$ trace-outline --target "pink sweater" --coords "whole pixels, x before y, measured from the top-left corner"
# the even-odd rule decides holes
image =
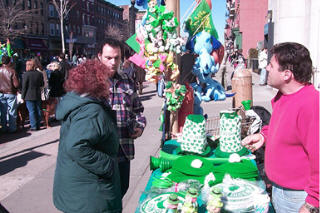
[[[284,95],[279,92],[272,101],[272,106],[273,110],[271,119],[268,126],[264,126],[261,132],[265,137],[266,144],[265,155],[265,167],[268,178],[276,184],[285,188],[307,191],[308,195],[305,201],[314,206],[319,207],[319,92],[314,89],[313,85],[307,85],[294,94]]]

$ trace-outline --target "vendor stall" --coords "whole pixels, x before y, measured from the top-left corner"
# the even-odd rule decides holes
[[[198,115],[189,115],[184,126],[182,134],[177,140],[169,140],[165,142],[160,152],[158,157],[150,156],[150,169],[154,170],[143,193],[140,198],[136,212],[221,212],[273,212],[269,197],[265,190],[265,185],[259,176],[257,167],[254,160],[255,156],[242,147],[239,140],[230,140],[230,138],[241,138],[241,128],[237,128],[237,124],[232,127],[233,123],[227,120],[239,121],[239,116],[234,112],[222,112],[220,116],[218,130],[212,131],[212,124],[203,126],[202,120],[206,122],[204,118]],[[177,198],[176,205],[171,205],[170,197],[173,193]],[[189,201],[186,197],[190,194],[189,190],[194,191],[194,198]],[[239,122],[240,127],[248,124]],[[200,136],[203,129],[205,137]],[[230,118],[224,119],[226,114]],[[214,135],[209,132],[219,133]],[[226,126],[230,127],[226,131]],[[188,145],[189,141],[193,142]]]
[[[183,25],[185,31],[189,34],[187,42],[180,38],[177,29],[179,24],[173,12],[155,0],[146,0],[138,2],[146,7],[147,11],[135,35],[128,39],[127,44],[137,52],[129,60],[146,70],[146,80],[156,82],[162,82],[163,92],[158,93],[164,98],[164,103],[161,116],[162,125],[160,130],[164,132],[159,156],[150,156],[150,168],[153,172],[143,194],[141,196],[136,212],[146,213],[179,212],[183,213],[208,212],[268,212],[270,199],[265,190],[264,182],[260,180],[257,167],[254,161],[255,156],[240,144],[243,135],[253,132],[261,127],[261,119],[250,109],[251,103],[250,99],[243,103],[245,111],[240,115],[240,108],[231,110],[221,111],[220,115],[212,118],[203,116],[204,112],[200,105],[202,101],[222,101],[235,94],[227,94],[221,84],[212,78],[219,69],[224,53],[223,45],[218,41],[218,35],[212,20],[210,1],[196,1],[193,10]],[[196,58],[189,74],[194,75],[196,82],[188,82],[178,83],[179,69],[177,57],[185,50]]]

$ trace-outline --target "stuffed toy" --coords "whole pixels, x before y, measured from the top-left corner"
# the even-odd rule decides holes
[[[220,212],[222,207],[223,207],[223,203],[221,199],[222,195],[222,193],[220,189],[218,188],[212,188],[208,198],[207,207],[208,213],[218,213]]]
[[[197,57],[192,73],[199,79],[199,84],[193,83],[192,87],[194,88],[195,92],[195,101],[199,102],[203,101],[207,102],[213,100],[217,101],[219,100],[223,100],[226,98],[225,91],[221,84],[216,81],[212,79],[212,75],[216,73],[219,69],[219,64],[215,63],[214,57],[210,55],[213,50],[211,35],[207,32],[203,31],[196,35],[196,42],[194,48],[195,53],[199,55],[198,59]]]
[[[196,189],[194,188],[189,188],[186,194],[184,203],[183,204],[181,209],[181,213],[197,213],[198,211],[198,206],[197,199],[198,193]]]
[[[167,106],[167,110],[171,112],[176,111],[181,107],[183,100],[187,91],[185,86],[183,85],[177,84],[170,81],[168,81],[165,88],[164,93],[165,91],[166,102]]]
[[[165,6],[159,6],[160,2],[156,0],[147,0],[149,1],[139,1],[139,5],[143,5],[147,2],[148,9],[146,14],[143,18],[142,22],[138,29],[135,39],[131,38],[128,39],[127,43],[134,43],[133,47],[140,50],[133,56],[129,60],[136,64],[138,66],[146,69],[146,80],[151,81],[157,81],[161,75],[166,75],[170,81],[176,81],[179,75],[178,65],[175,64],[173,58],[174,53],[181,53],[183,46],[183,40],[177,34],[178,21],[174,16],[174,12],[166,10]]]

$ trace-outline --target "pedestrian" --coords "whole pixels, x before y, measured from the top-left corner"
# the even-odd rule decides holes
[[[35,69],[43,75],[44,82],[44,86],[41,89],[41,99],[42,101],[46,101],[47,100],[49,96],[48,91],[48,79],[46,71],[44,70],[41,64],[39,59],[37,57],[35,58],[34,59],[35,65]]]
[[[119,171],[117,161],[117,155],[119,148],[119,139],[117,133],[116,120],[115,115],[109,105],[105,104],[108,98],[110,84],[108,80],[110,73],[109,69],[97,60],[88,60],[88,61],[70,70],[69,77],[64,85],[67,93],[62,99],[57,108],[56,114],[56,118],[62,122],[60,133],[60,139],[53,188],[53,199],[55,207],[63,212],[74,213],[90,213],[111,212],[120,213],[122,208]]]
[[[49,80],[48,79],[49,85],[49,90],[50,88],[49,96],[51,97],[58,98],[62,97],[65,93],[63,86],[64,81],[65,81],[63,72],[61,72],[61,68],[60,63],[56,62],[52,62],[51,64],[52,72],[51,72]]]
[[[143,114],[144,108],[134,88],[134,82],[121,72],[120,65],[122,58],[122,43],[117,40],[108,37],[100,46],[98,50],[98,59],[111,70],[111,82],[109,103],[113,110],[115,110],[117,115],[117,124],[120,141],[120,145],[118,157],[121,182],[121,187],[122,197],[124,196],[129,187],[130,169],[130,162],[134,157],[134,139],[135,139],[141,136],[146,125],[146,119]]]
[[[29,112],[29,117],[31,129],[31,131],[35,131],[40,129],[41,115],[41,89],[44,85],[44,81],[42,73],[36,70],[35,63],[34,59],[29,59],[26,63],[26,71],[23,75],[22,86],[22,91],[21,95],[22,99],[26,101],[26,105]]]
[[[268,64],[267,60],[268,58],[267,49],[265,48],[263,48],[259,54],[258,59],[259,63],[260,75],[260,80],[259,85],[262,86],[266,85],[267,71],[266,73],[267,62]]]
[[[77,63],[78,58],[76,54],[75,53],[72,57],[72,63],[74,67],[75,65],[76,67]]]
[[[66,80],[68,77],[68,73],[71,67],[67,59],[66,60],[66,55],[64,53],[60,53],[58,57],[58,60],[60,64],[60,70],[63,75],[63,78]]]
[[[0,68],[0,103],[1,123],[2,129],[1,127],[1,132],[7,132],[7,131],[11,133],[16,132],[17,128],[16,122],[17,116],[17,91],[19,87],[19,81],[15,71],[10,65],[10,58],[7,56],[2,56],[2,65]],[[7,117],[9,118],[7,121]]]
[[[136,89],[141,96],[143,89],[143,82],[145,81],[145,77],[146,73],[144,69],[139,67],[129,60],[130,57],[134,54],[130,47],[127,45],[125,45],[124,48],[124,60],[122,68],[123,73],[124,73],[135,83]]]
[[[298,212],[319,212],[319,93],[310,82],[312,74],[312,63],[309,52],[306,47],[300,44],[291,42],[276,44],[271,50],[272,58],[266,69],[268,72],[267,84],[279,90],[277,94],[271,102],[273,111],[269,125],[263,127],[260,133],[248,136],[241,143],[251,151],[255,151],[265,143],[265,166],[266,174],[273,184],[272,189],[272,201],[277,213]]]

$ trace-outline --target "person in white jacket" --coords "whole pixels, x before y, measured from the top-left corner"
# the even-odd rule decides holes
[[[266,68],[268,61],[267,62],[268,57],[267,50],[266,48],[263,48],[259,54],[258,58],[259,62],[259,69],[261,70],[260,75],[260,80],[259,85],[262,86],[266,85],[267,75]]]

